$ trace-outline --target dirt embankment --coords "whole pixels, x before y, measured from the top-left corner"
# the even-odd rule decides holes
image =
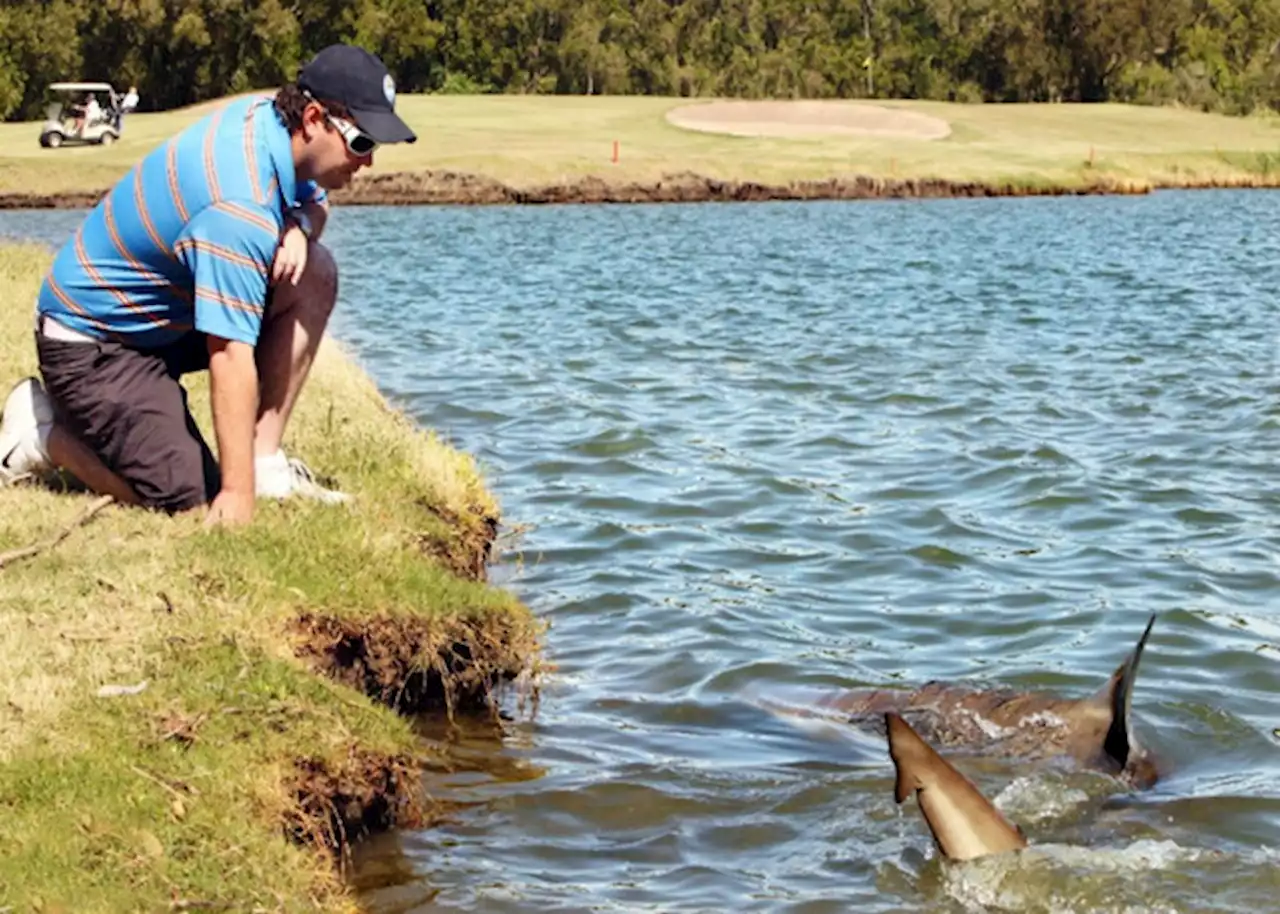
[[[1019,196],[1030,194],[1058,194],[1130,192],[1134,189],[1114,182],[1101,182],[1089,188],[1035,188],[1018,185],[908,178],[888,179],[860,176],[794,181],[778,184],[739,180],[724,180],[687,172],[671,174],[652,182],[615,181],[593,176],[537,186],[516,188],[482,176],[449,172],[415,172],[373,176],[355,183],[351,188],[335,195],[335,200],[347,204],[557,204],[735,202],[801,200],[850,200],[857,199]]]
[[[989,197],[1147,192],[1148,186],[1105,181],[1082,187],[1055,187],[913,178],[891,179],[857,176],[770,184],[756,181],[725,180],[688,173],[671,174],[653,182],[624,182],[592,176],[531,187],[515,187],[481,175],[441,171],[388,173],[357,180],[351,187],[334,195],[335,202],[347,205],[497,205],[732,202],[802,200],[840,200],[896,198]],[[105,190],[51,194],[0,193],[0,209],[86,208],[95,204]]]

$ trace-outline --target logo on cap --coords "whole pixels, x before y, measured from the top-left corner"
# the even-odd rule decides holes
[[[383,84],[383,92],[388,104],[393,106],[395,98],[395,85],[392,77],[389,73],[384,77]]]

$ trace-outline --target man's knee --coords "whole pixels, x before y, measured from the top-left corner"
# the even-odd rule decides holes
[[[136,482],[133,485],[142,506],[172,514],[176,514],[203,507],[211,500],[203,480],[184,478],[180,479],[148,480],[143,484]]]
[[[314,286],[318,296],[327,300],[330,309],[336,299],[338,284],[338,268],[335,260],[329,249],[319,242],[309,242],[307,268],[304,273],[300,286],[309,279]]]
[[[287,314],[302,317],[328,319],[336,302],[338,286],[338,268],[331,252],[323,245],[317,242],[310,242],[308,250],[307,265],[297,285],[282,281],[273,288],[271,304],[268,309],[267,320]]]
[[[144,506],[174,514],[209,503],[220,487],[219,467],[186,406],[185,392],[176,398],[160,398],[136,404],[113,449],[112,462],[117,473],[129,483]]]

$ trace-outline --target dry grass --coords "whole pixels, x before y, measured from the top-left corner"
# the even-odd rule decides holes
[[[951,125],[951,136],[936,141],[881,137],[831,136],[802,139],[729,137],[684,130],[667,123],[665,113],[688,100],[644,97],[456,96],[402,96],[398,109],[420,135],[417,144],[380,150],[373,174],[431,169],[481,174],[519,188],[595,175],[618,181],[653,181],[669,173],[690,172],[718,178],[776,183],[860,174],[877,177],[1074,185],[1098,179],[1130,180],[1146,184],[1236,183],[1245,186],[1280,177],[1280,121],[1273,117],[1236,118],[1177,109],[1114,105],[974,105],[902,101],[878,103],[943,119]],[[208,110],[199,108],[129,117],[122,141],[111,148],[40,150],[36,123],[0,124],[0,192],[50,193],[106,188],[142,155]],[[611,162],[614,140],[620,144],[620,162]]]
[[[495,631],[488,684],[534,659],[537,637],[532,617],[511,595],[452,574],[449,556],[465,566],[498,512],[470,457],[451,450],[388,408],[366,376],[331,346],[326,346],[291,427],[285,447],[330,474],[357,499],[352,509],[293,503],[263,505],[253,526],[237,531],[205,531],[200,521],[111,506],[47,553],[0,569],[0,838],[0,910],[59,899],[77,911],[158,910],[175,897],[215,901],[235,910],[345,910],[349,905],[328,861],[281,839],[299,804],[299,771],[316,783],[352,782],[340,772],[386,760],[370,777],[394,780],[418,746],[405,721],[360,693],[318,676],[299,656],[298,618],[409,620],[422,643],[447,644],[450,630]],[[0,247],[0,388],[35,370],[30,307],[50,255],[31,247]],[[0,552],[37,541],[70,523],[92,497],[20,485],[0,490]],[[140,694],[100,698],[100,687],[145,684]],[[206,390],[193,387],[193,413],[207,422]],[[164,733],[196,722],[193,741]],[[111,865],[84,867],[85,856]],[[433,656],[408,658],[428,668]]]

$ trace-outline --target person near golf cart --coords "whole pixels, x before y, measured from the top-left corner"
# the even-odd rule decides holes
[[[95,94],[91,92],[86,95],[82,104],[76,107],[78,115],[74,128],[76,136],[83,138],[86,126],[98,123],[102,117],[102,109]]]
[[[139,103],[139,97],[136,85],[130,85],[129,89],[120,102],[119,110],[114,119],[118,129],[122,126],[124,115],[133,112],[137,107]]]
[[[358,47],[336,44],[321,51],[277,95],[232,100],[155,150],[107,194],[58,254],[38,295],[35,343],[44,384],[28,377],[10,393],[0,425],[0,482],[60,466],[96,492],[171,513],[206,506],[209,523],[241,523],[252,519],[255,497],[311,497],[326,502],[345,501],[345,495],[319,485],[306,467],[280,450],[286,424],[305,382],[337,297],[337,266],[319,241],[327,216],[326,191],[343,187],[371,161],[378,144],[416,141],[415,134],[394,111],[394,81],[377,57]],[[216,460],[188,410],[181,375],[208,370]]]

